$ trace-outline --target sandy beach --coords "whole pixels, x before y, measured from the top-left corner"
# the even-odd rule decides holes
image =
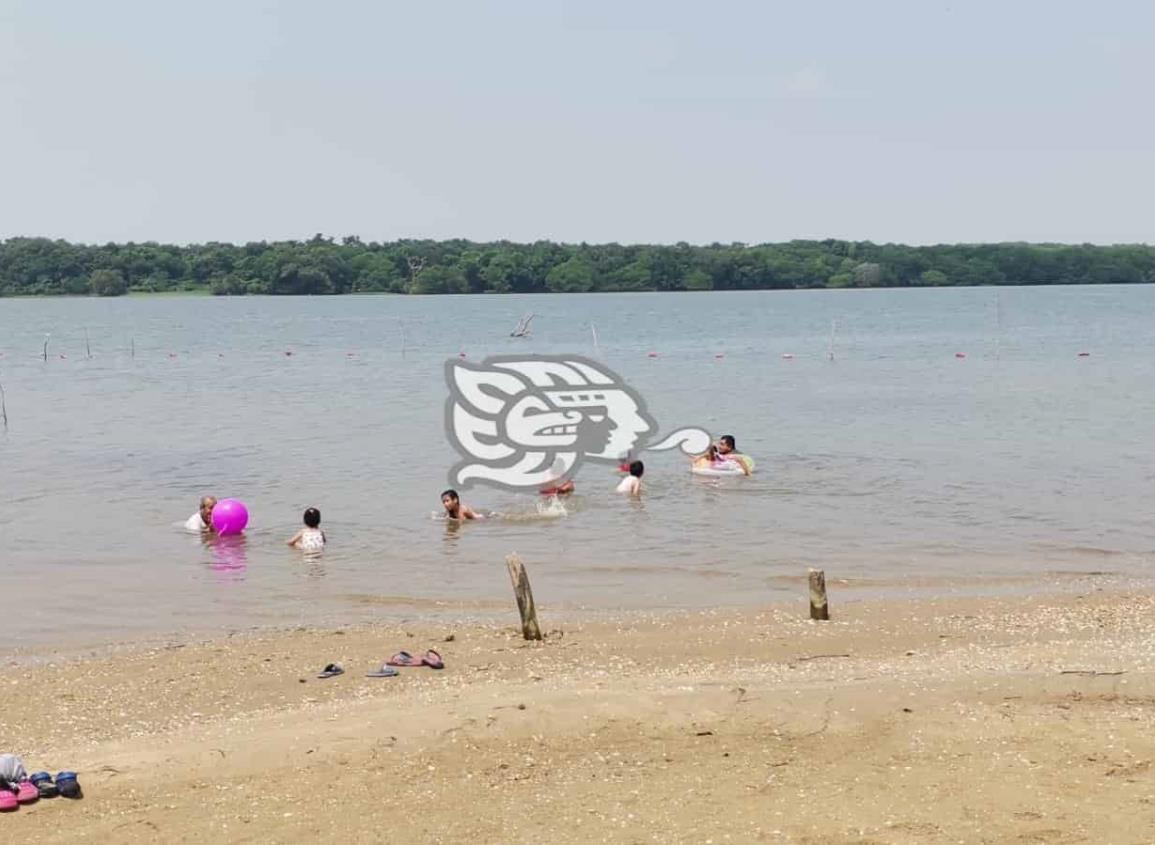
[[[245,633],[208,641],[121,648],[97,654],[9,656],[0,726],[4,749],[23,755],[31,768],[78,769],[87,795],[81,802],[44,801],[0,818],[4,841],[447,842],[1147,843],[1155,841],[1155,596],[1089,579],[1071,594],[1002,598],[837,602],[830,623],[809,622],[802,602],[736,611],[554,619],[542,608],[548,640],[528,645],[507,625],[368,627]],[[407,668],[397,678],[364,678],[393,652],[441,651],[447,669]],[[345,664],[346,675],[318,681],[317,670],[333,660]]]

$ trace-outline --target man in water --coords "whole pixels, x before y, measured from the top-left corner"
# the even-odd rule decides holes
[[[473,520],[482,519],[483,517],[472,509],[461,502],[459,495],[455,489],[448,489],[442,493],[441,500],[449,519],[454,520]]]
[[[213,509],[217,503],[217,499],[212,496],[205,496],[200,500],[200,504],[198,512],[193,514],[185,523],[186,530],[194,532],[201,532],[212,531],[211,517]]]
[[[736,451],[736,447],[735,438],[731,435],[724,435],[720,437],[716,447],[718,455],[725,459],[730,459],[739,465],[742,469],[745,475],[749,476],[751,472],[748,458]]]

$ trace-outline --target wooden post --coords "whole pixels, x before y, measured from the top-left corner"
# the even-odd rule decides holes
[[[810,616],[811,620],[829,620],[829,613],[824,570],[809,569],[809,578]]]
[[[543,639],[537,619],[535,605],[529,580],[524,566],[517,553],[512,553],[505,558],[518,605],[524,639],[539,641]]]

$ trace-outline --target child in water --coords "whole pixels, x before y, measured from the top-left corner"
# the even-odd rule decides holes
[[[725,469],[744,469],[740,463],[734,459],[721,453],[715,444],[711,444],[705,453],[694,458],[692,462],[692,466],[698,468]]]
[[[319,527],[321,517],[318,509],[311,507],[304,512],[303,519],[305,527],[300,530],[288,541],[287,546],[305,551],[319,552],[324,548],[326,541],[325,534]]]
[[[629,465],[629,475],[622,479],[614,492],[625,494],[636,497],[640,495],[642,487],[641,480],[644,473],[644,465],[642,461],[634,460]]]
[[[448,489],[442,493],[441,500],[446,512],[448,518],[452,520],[472,520],[483,519],[482,515],[478,514],[471,508],[461,502],[459,495],[455,489]]]

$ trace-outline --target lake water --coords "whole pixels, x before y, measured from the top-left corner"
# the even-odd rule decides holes
[[[0,299],[0,373],[10,423],[0,442],[0,639],[12,645],[263,625],[288,625],[513,608],[503,556],[517,550],[528,564],[539,603],[597,608],[705,606],[763,601],[796,595],[807,566],[825,567],[829,577],[890,592],[918,584],[946,590],[1043,573],[1100,571],[1145,577],[1155,559],[1155,287],[1100,287],[458,297]],[[610,494],[618,478],[611,467],[585,466],[565,518],[539,519],[534,496],[480,489],[465,498],[474,506],[511,516],[456,529],[433,517],[454,456],[443,434],[445,360],[521,351],[594,355],[591,324],[597,327],[599,357],[645,395],[662,431],[695,423],[734,436],[760,469],[750,480],[692,478],[676,453],[647,454],[646,495],[637,505]],[[207,545],[179,529],[204,492],[244,499],[254,516],[242,543]],[[331,545],[317,564],[283,547],[308,505],[320,507]],[[522,313],[536,312],[530,339],[508,338]]]

